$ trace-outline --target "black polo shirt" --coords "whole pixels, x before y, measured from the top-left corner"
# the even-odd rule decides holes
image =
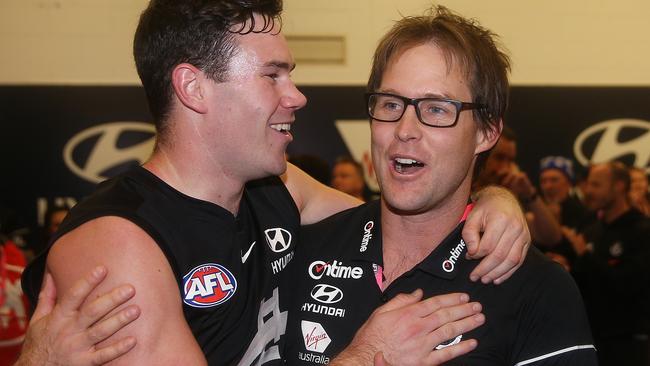
[[[448,363],[455,365],[596,365],[596,356],[581,298],[572,278],[558,265],[552,262],[535,249],[531,249],[522,267],[506,282],[497,286],[471,282],[468,277],[479,261],[465,260],[466,246],[461,237],[462,221],[432,253],[413,269],[403,274],[382,291],[379,284],[383,267],[379,201],[375,201],[330,217],[319,223],[304,227],[301,233],[302,246],[297,249],[293,268],[296,278],[287,332],[288,340],[285,354],[288,364],[325,364],[345,347],[352,339],[356,331],[376,308],[400,293],[409,293],[420,287],[427,296],[456,292],[467,292],[472,300],[482,303],[486,321],[484,325],[444,344],[456,343],[462,340],[473,338],[478,340],[478,346],[475,350]]]
[[[576,262],[573,268],[576,279],[582,290],[586,305],[597,340],[611,338],[647,338],[650,330],[650,219],[635,209],[631,209],[609,223],[600,220],[591,225],[583,232],[585,239],[592,250],[584,253]]]

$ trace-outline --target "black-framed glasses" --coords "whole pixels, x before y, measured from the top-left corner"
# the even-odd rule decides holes
[[[417,117],[421,123],[428,126],[441,128],[452,127],[456,125],[460,112],[464,110],[480,109],[484,109],[485,105],[474,103],[468,103],[450,99],[429,97],[425,98],[408,98],[403,96],[387,93],[366,93],[367,111],[369,117],[375,120],[385,122],[396,122],[401,119],[408,105],[413,105],[415,109]]]

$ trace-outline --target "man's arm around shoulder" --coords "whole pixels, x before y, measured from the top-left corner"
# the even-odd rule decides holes
[[[319,182],[297,167],[287,162],[287,169],[281,178],[289,191],[294,201],[300,212],[302,225],[312,224],[341,211],[362,204],[361,201],[351,196],[327,186]]]
[[[132,351],[114,361],[115,365],[151,364],[162,365],[190,364],[195,366],[207,363],[184,318],[178,289],[173,272],[165,256],[151,237],[139,227],[127,220],[117,217],[102,217],[88,222],[63,236],[53,246],[47,260],[47,271],[53,276],[57,289],[64,292],[79,278],[99,264],[105,266],[112,274],[88,296],[89,301],[123,283],[130,283],[136,288],[136,297],[114,311],[118,311],[131,303],[136,303],[143,310],[140,319],[115,334],[98,346],[107,345],[126,336],[133,336],[139,341]]]

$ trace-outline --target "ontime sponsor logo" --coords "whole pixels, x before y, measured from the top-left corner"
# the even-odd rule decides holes
[[[363,269],[360,267],[345,266],[342,262],[335,260],[331,263],[320,261],[315,261],[311,263],[308,269],[308,272],[311,278],[318,280],[325,276],[335,278],[350,279],[360,279],[363,274]]]
[[[374,226],[374,222],[372,221],[368,221],[364,226],[364,235],[363,235],[360,248],[360,252],[365,252],[367,249],[369,242],[372,237],[372,230]]]
[[[444,271],[449,273],[454,271],[455,265],[463,250],[466,246],[465,242],[461,239],[459,244],[448,253],[450,253],[450,257],[442,262],[442,268]]]

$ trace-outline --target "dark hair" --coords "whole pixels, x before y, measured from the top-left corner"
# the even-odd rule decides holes
[[[204,72],[212,79],[218,82],[227,80],[230,59],[237,53],[237,45],[234,39],[235,34],[261,33],[273,31],[276,22],[281,23],[282,0],[152,0],[142,14],[135,34],[133,52],[138,73],[143,85],[159,136],[164,132],[166,119],[170,110],[170,103],[173,92],[171,81],[171,73],[174,67],[181,63],[190,63]],[[255,24],[255,13],[262,16],[263,25]]]
[[[403,51],[416,46],[430,42],[442,49],[449,71],[456,61],[461,71],[466,75],[474,103],[484,104],[486,108],[474,110],[474,115],[482,130],[490,129],[498,131],[498,123],[503,117],[507,108],[509,93],[508,73],[510,69],[510,59],[497,43],[495,34],[479,25],[477,21],[460,17],[441,5],[431,9],[426,15],[420,16],[406,17],[397,22],[393,27],[381,40],[374,55],[372,68],[367,87],[370,93],[378,90],[384,73],[391,61]]]

